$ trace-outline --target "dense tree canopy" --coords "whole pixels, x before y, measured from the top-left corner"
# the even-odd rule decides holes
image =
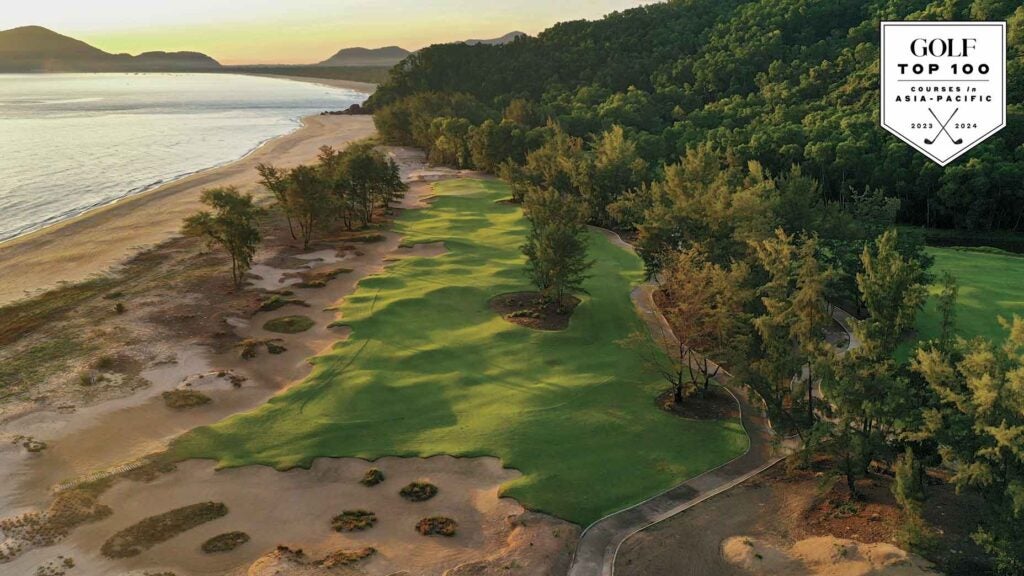
[[[829,200],[846,201],[853,191],[876,189],[900,201],[900,219],[905,223],[976,230],[1024,229],[1024,44],[1024,6],[1012,0],[674,0],[609,15],[601,20],[560,23],[533,38],[525,37],[504,46],[449,44],[424,49],[397,66],[370,101],[382,134],[390,141],[427,147],[439,161],[491,170],[507,157],[519,162],[549,137],[548,119],[588,144],[613,127],[621,127],[633,150],[651,167],[675,163],[686,150],[704,144],[718,150],[730,150],[740,161],[755,160],[770,174],[783,174],[796,164],[819,182],[818,194]],[[1007,20],[1009,37],[1008,127],[947,168],[938,167],[878,127],[878,21],[883,20]]]

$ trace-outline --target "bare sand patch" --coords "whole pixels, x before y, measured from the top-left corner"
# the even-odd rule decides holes
[[[814,537],[798,541],[788,548],[778,546],[760,539],[743,536],[734,536],[722,542],[722,553],[726,560],[752,574],[786,576],[917,576],[934,574],[931,564],[919,557],[888,543],[867,544],[852,540],[827,536]]]
[[[446,456],[427,458],[384,458],[371,464],[384,472],[387,480],[371,488],[359,483],[370,462],[358,459],[317,459],[310,468],[281,472],[261,465],[216,471],[212,462],[190,461],[148,483],[120,481],[99,498],[114,510],[108,518],[78,528],[56,548],[64,555],[74,557],[79,575],[119,573],[132,570],[157,569],[192,575],[243,573],[262,556],[274,552],[279,544],[304,551],[308,556],[320,558],[342,549],[375,548],[378,552],[358,565],[369,575],[386,575],[404,569],[413,574],[434,575],[464,563],[484,560],[490,554],[505,547],[509,529],[507,518],[525,512],[515,500],[498,498],[499,485],[521,476],[517,471],[506,469],[494,458],[459,459]],[[225,503],[229,513],[145,550],[135,557],[114,560],[100,556],[99,549],[112,535],[147,518],[206,500]],[[363,509],[374,512],[378,520],[370,530],[338,533],[332,527],[332,519],[344,510]],[[453,537],[427,538],[415,532],[418,520],[432,516],[446,516],[456,520],[460,528]],[[244,546],[216,554],[202,553],[203,542],[229,531],[245,531],[251,538]],[[399,496],[399,488],[414,481],[427,481],[440,487],[437,495],[427,502],[410,502]],[[20,567],[17,559],[11,568]]]

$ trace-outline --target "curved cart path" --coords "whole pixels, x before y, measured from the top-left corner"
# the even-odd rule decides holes
[[[748,449],[744,454],[718,467],[703,473],[645,501],[600,519],[585,529],[581,535],[568,576],[611,576],[614,571],[614,562],[622,542],[643,529],[677,514],[741,483],[780,462],[794,445],[785,441],[780,446],[768,420],[761,408],[750,403],[746,391],[733,383],[730,375],[723,368],[716,379],[736,399],[741,411],[741,421],[750,441]],[[670,326],[652,299],[657,286],[652,281],[633,289],[632,298],[639,312],[653,333],[663,333],[674,339]],[[614,243],[633,252],[635,248],[613,232],[594,227]],[[849,333],[848,314],[835,307],[833,316]]]

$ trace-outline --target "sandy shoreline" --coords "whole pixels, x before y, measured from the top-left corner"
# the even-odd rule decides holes
[[[286,167],[312,161],[321,146],[328,145],[340,148],[353,141],[373,135],[375,131],[371,116],[312,116],[303,119],[303,126],[292,133],[270,140],[249,155],[235,162],[194,174],[148,191],[0,244],[0,306],[51,288],[62,282],[78,282],[117,265],[141,249],[154,245],[177,234],[183,219],[198,209],[201,189],[220,186],[237,186],[243,191],[260,193],[254,166],[263,161]]]
[[[378,84],[350,80],[322,78],[299,76],[272,74],[265,74],[253,72],[236,72],[243,75],[281,79],[286,80],[316,84],[337,88],[354,90],[367,93],[367,97],[376,90]]]

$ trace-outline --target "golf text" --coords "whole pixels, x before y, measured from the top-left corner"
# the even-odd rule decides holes
[[[1005,126],[1005,22],[883,22],[881,26],[881,126],[941,165],[946,165]]]

